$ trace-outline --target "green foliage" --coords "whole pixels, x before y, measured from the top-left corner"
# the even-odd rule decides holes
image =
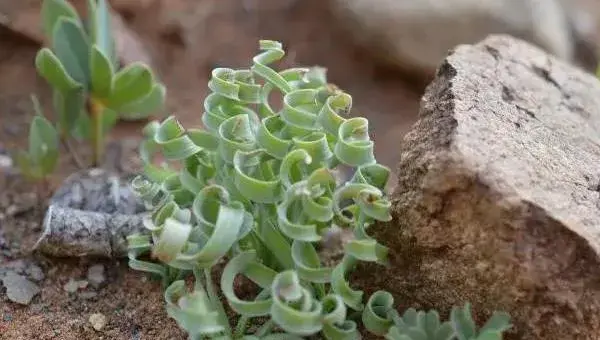
[[[507,313],[496,312],[478,332],[471,315],[471,308],[470,304],[466,304],[463,308],[454,307],[451,313],[451,321],[455,330],[456,330],[458,340],[502,340],[502,333],[510,328],[510,317]]]
[[[390,203],[384,191],[391,170],[376,161],[367,118],[348,116],[352,106],[351,96],[327,82],[324,68],[293,68],[278,72],[268,65],[284,58],[281,43],[265,40],[260,42],[261,53],[255,57],[249,69],[216,68],[207,86],[213,92],[205,98],[202,129],[186,129],[172,116],[160,122],[151,122],[144,130],[145,140],[141,148],[141,156],[145,163],[144,175],[133,180],[133,188],[152,212],[145,222],[148,233],[129,235],[129,263],[132,268],[156,274],[163,279],[168,314],[194,339],[295,339],[319,334],[326,339],[360,339],[357,322],[361,319],[367,331],[392,339],[412,340],[489,339],[505,330],[508,319],[496,316],[477,335],[468,309],[455,309],[451,322],[441,323],[436,312],[407,311],[402,318],[394,311],[392,295],[382,291],[373,294],[363,303],[364,292],[352,286],[347,277],[360,260],[386,266],[388,249],[367,234],[370,226],[377,222],[390,220]],[[341,229],[353,236],[342,246],[343,258],[335,264],[322,256],[333,232]],[[131,75],[123,75],[116,86],[141,88],[148,78],[142,70],[132,68]],[[227,317],[212,276],[224,264],[218,286],[230,309],[240,316],[234,328]],[[259,287],[255,299],[237,295],[238,277],[244,277]],[[336,171],[344,167],[354,168],[354,173],[347,182],[337,177]],[[182,278],[191,273],[195,276],[194,290],[188,291]],[[275,110],[271,96],[274,92],[281,96],[282,107]],[[250,332],[249,324],[254,325],[268,319],[256,332]],[[157,152],[165,161],[159,165],[152,161]]]
[[[57,128],[62,138],[69,136],[92,141],[94,151],[94,163],[97,164],[102,156],[104,136],[118,119],[133,120],[145,118],[163,108],[166,92],[164,86],[156,80],[154,74],[147,65],[136,62],[121,68],[118,60],[111,22],[110,8],[107,0],[88,0],[88,16],[85,25],[71,4],[64,0],[44,0],[42,7],[42,26],[50,46],[40,49],[34,61],[39,74],[52,86],[54,94],[54,107],[57,119]]]
[[[393,325],[387,333],[386,338],[397,340],[415,340],[419,339],[428,340],[446,340],[455,339],[455,332],[450,322],[440,322],[439,315],[436,311],[430,311],[426,313],[424,311],[420,311],[410,308],[401,317],[396,314],[393,317]]]
[[[53,172],[57,164],[59,142],[58,135],[52,123],[45,118],[36,97],[32,96],[34,107],[36,114],[30,123],[29,138],[29,146],[27,151],[21,151],[17,156],[17,164],[23,174],[27,177],[34,180],[40,180],[44,179]]]

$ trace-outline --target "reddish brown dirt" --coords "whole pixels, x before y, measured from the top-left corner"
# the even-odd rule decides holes
[[[329,80],[354,95],[354,113],[369,118],[378,158],[382,163],[395,169],[397,143],[415,119],[421,90],[403,81],[401,75],[375,66],[369,58],[349,43],[345,35],[338,30],[322,0],[289,1],[275,0],[140,0],[134,1],[114,0],[113,5],[123,16],[150,52],[157,72],[168,87],[168,114],[174,114],[188,127],[199,125],[210,70],[217,66],[246,67],[257,52],[258,39],[272,39],[282,41],[289,57],[279,67],[321,65],[328,69]],[[125,261],[103,261],[108,271],[107,285],[96,290],[87,288],[82,291],[96,291],[97,297],[83,299],[81,293],[69,294],[62,287],[70,279],[84,279],[88,266],[100,260],[78,260],[50,259],[34,255],[33,259],[43,268],[46,277],[40,284],[41,292],[28,307],[11,303],[0,289],[0,339],[24,340],[35,339],[128,339],[186,339],[184,335],[166,315],[160,284],[146,280],[144,275],[129,269]],[[32,61],[39,46],[5,29],[0,29],[0,151],[25,147],[28,125],[33,114],[29,97],[31,93],[37,93],[46,108],[50,102],[49,92],[45,82],[36,76]],[[31,257],[29,251],[39,231],[45,205],[31,200],[35,187],[14,174],[0,173],[0,212],[5,213],[13,205],[19,213],[0,219],[0,242],[3,236],[8,244],[0,255],[0,263],[19,258]],[[114,132],[113,139],[137,138],[142,124],[122,123]],[[70,157],[64,157],[51,183],[50,190],[75,169]],[[93,313],[103,313],[109,322],[101,332],[94,331],[87,319]],[[132,152],[124,154],[124,167],[135,170],[138,164]],[[84,156],[88,153],[84,146],[77,146],[78,152]]]

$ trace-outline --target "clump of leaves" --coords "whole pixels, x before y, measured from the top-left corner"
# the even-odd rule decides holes
[[[496,312],[492,316],[481,329],[477,330],[475,323],[472,318],[470,304],[466,304],[463,308],[454,307],[451,313],[451,321],[456,331],[458,340],[502,340],[502,333],[510,328],[510,317],[505,313]]]
[[[378,293],[384,304],[379,306],[391,311],[387,313],[391,316],[392,325],[384,337],[391,340],[502,340],[502,333],[510,328],[510,318],[508,314],[501,312],[495,312],[482,328],[478,330],[472,316],[469,302],[463,307],[454,307],[451,312],[451,321],[441,322],[438,313],[434,310],[426,312],[422,311],[418,311],[413,308],[408,309],[401,317],[397,312],[391,309],[391,297],[389,293],[379,292],[372,296],[376,298]],[[390,317],[388,317],[385,321],[389,322]],[[386,301],[389,305],[385,305]]]
[[[56,127],[63,141],[69,137],[91,141],[93,148],[93,165],[97,166],[103,157],[104,137],[118,119],[137,119],[146,117],[163,107],[166,92],[164,86],[156,80],[151,69],[146,64],[136,62],[121,68],[117,55],[111,23],[111,12],[107,0],[88,0],[88,8],[87,19],[84,23],[72,5],[64,0],[44,0],[42,7],[42,26],[49,45],[39,50],[35,60],[37,72],[53,87],[53,103],[57,119]]]
[[[388,292],[378,291],[363,303],[364,292],[353,287],[347,278],[359,260],[387,266],[388,249],[368,234],[369,227],[377,222],[390,220],[390,203],[384,191],[391,170],[376,161],[367,118],[349,116],[352,104],[351,96],[327,82],[324,68],[293,68],[278,72],[268,65],[282,59],[285,53],[280,42],[265,40],[260,42],[261,53],[255,57],[249,69],[216,68],[207,86],[213,92],[206,97],[202,119],[204,129],[184,129],[174,116],[147,125],[141,154],[146,163],[144,174],[134,180],[133,187],[152,211],[145,223],[148,233],[129,236],[129,263],[132,268],[153,273],[161,277],[166,287],[165,295],[168,313],[194,339],[297,339],[318,334],[327,339],[358,339],[361,316],[365,328],[372,333],[402,340],[494,339],[474,336],[466,313],[455,312],[453,322],[440,323],[436,313],[408,312],[400,319],[394,310],[392,297]],[[343,259],[330,266],[318,250],[333,231],[340,228],[354,235],[343,246]],[[212,276],[224,260],[224,266],[218,285],[230,308],[240,316],[235,327],[227,317]],[[241,275],[261,288],[254,299],[237,295],[235,283]],[[346,182],[334,174],[342,166],[355,170]],[[188,291],[182,278],[191,273],[195,278],[194,290]],[[275,110],[271,94],[281,95],[282,108]],[[160,166],[153,163],[154,153],[160,153],[165,161]],[[258,330],[251,332],[249,326],[265,321]]]

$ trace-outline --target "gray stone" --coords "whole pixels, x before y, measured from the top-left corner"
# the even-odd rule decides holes
[[[125,257],[127,253],[127,246],[126,237],[130,234],[143,231],[143,218],[148,214],[142,201],[132,191],[130,185],[130,179],[122,179],[111,173],[100,169],[88,169],[74,174],[67,178],[51,199],[43,224],[43,231],[34,248],[48,255],[59,257],[75,257],[88,256],[113,257]]]
[[[97,298],[98,297],[98,293],[93,291],[86,291],[78,294],[78,297],[84,300],[93,300]]]
[[[42,281],[45,277],[43,270],[37,265],[35,264],[30,264],[25,271],[29,278],[30,278],[35,281]]]
[[[379,58],[408,72],[431,75],[452,47],[457,45],[475,43],[492,34],[508,34],[528,41],[541,47],[560,58],[570,62],[585,57],[576,55],[578,43],[595,44],[589,39],[595,32],[594,22],[583,16],[584,12],[570,0],[503,0],[447,0],[443,1],[421,0],[332,0],[334,12],[356,42],[368,48]],[[585,66],[594,69],[597,59],[597,53],[596,58],[592,59],[593,64]],[[595,52],[597,47],[587,48]]]
[[[86,211],[111,214],[125,214],[129,215],[144,212],[145,208],[142,201],[134,194],[130,187],[130,179],[122,179],[113,173],[101,169],[95,168],[93,169],[87,169],[73,174],[66,179],[52,197],[50,201],[53,205]]]
[[[6,289],[6,294],[9,300],[16,303],[26,305],[30,303],[34,296],[40,292],[40,288],[35,284],[24,277],[12,271],[8,271],[2,279],[2,283]]]
[[[97,264],[88,268],[87,277],[87,279],[91,285],[95,288],[97,288],[101,286],[106,280],[105,271],[104,266],[101,264]]]
[[[63,287],[64,290],[69,293],[74,293],[78,291],[80,289],[84,289],[88,286],[89,282],[85,280],[76,280],[72,278],[69,279],[69,280]]]
[[[0,153],[0,170],[4,170],[12,168],[13,164],[13,162],[12,158],[8,155]]]
[[[393,195],[393,223],[375,228],[372,235],[391,248],[391,275],[369,273],[369,269],[357,276],[360,284],[388,290],[402,305],[438,309],[444,315],[453,306],[471,302],[478,321],[488,317],[493,310],[504,310],[512,315],[514,328],[504,339],[596,340],[600,331],[600,156],[600,81],[593,76],[563,62],[526,42],[505,36],[492,36],[477,44],[457,46],[438,68],[436,78],[428,87],[422,99],[419,120],[401,143],[398,184]]]

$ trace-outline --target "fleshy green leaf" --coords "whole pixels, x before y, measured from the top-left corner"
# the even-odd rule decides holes
[[[346,255],[347,253],[358,259],[362,261],[371,262],[377,262],[381,264],[387,264],[387,257],[388,249],[380,244],[374,239],[361,239],[359,240],[352,240],[348,242],[345,246]]]
[[[319,332],[322,328],[321,316],[322,312],[322,306],[320,302],[313,300],[312,294],[305,288],[301,286],[296,272],[292,271],[284,271],[276,276],[272,284],[273,303],[270,311],[272,320],[285,331],[294,334],[305,336],[311,335]]]
[[[85,98],[85,94],[83,89],[80,88],[66,92],[60,92],[56,90],[53,91],[53,107],[58,116],[58,126],[61,133],[71,133],[78,124],[79,117],[86,114],[84,112]],[[90,135],[87,132],[86,135]]]
[[[58,151],[59,141],[57,132],[51,122],[41,115],[36,115],[33,119],[30,126],[29,141],[29,154],[30,160],[35,166],[39,167],[42,174],[46,175],[51,173],[55,169],[58,159]]]
[[[322,267],[320,261],[318,254],[311,243],[305,242],[295,240],[292,245],[292,255],[298,274],[301,279],[316,283],[330,283],[333,268],[326,267]]]
[[[97,0],[87,0],[87,14],[86,20],[84,24],[89,37],[92,44],[96,44],[97,30],[98,31],[96,14],[97,10]]]
[[[282,76],[272,69],[267,66],[267,65],[279,60],[285,55],[285,53],[282,48],[282,44],[278,42],[270,40],[259,40],[260,49],[264,52],[253,58],[254,65],[252,67],[252,71],[263,78],[274,86],[275,86],[285,93],[291,92],[291,88],[288,82]]]
[[[138,100],[124,105],[119,108],[120,118],[127,120],[136,120],[145,118],[154,113],[163,109],[165,104],[166,90],[166,86],[155,82],[149,94]]]
[[[234,158],[235,178],[235,184],[240,193],[250,200],[260,203],[276,203],[282,195],[282,186],[279,179],[272,174],[267,173],[264,168],[259,170],[264,163],[269,161],[264,150],[259,149],[251,152],[237,151]],[[261,174],[258,176],[252,176],[251,173]]]
[[[117,67],[118,63],[118,59],[116,53],[116,47],[113,32],[110,6],[107,0],[98,0],[95,13],[96,15],[96,25],[97,29],[94,42],[96,43],[99,49],[108,59],[112,67]]]
[[[480,332],[484,333],[487,331],[494,331],[503,332],[511,328],[510,320],[510,316],[506,313],[502,312],[495,312],[492,316],[484,325],[480,330]]]
[[[91,87],[93,95],[97,98],[107,98],[112,94],[113,80],[113,74],[114,72],[110,61],[106,55],[100,50],[98,46],[93,45],[91,49],[91,55],[90,59],[91,67]]]
[[[391,319],[388,316],[389,311],[393,308],[393,298],[390,293],[383,291],[376,291],[369,299],[362,315],[362,319],[365,326],[371,333],[378,335],[385,335],[393,323]]]
[[[471,305],[467,303],[464,308],[454,307],[451,312],[451,319],[453,327],[457,335],[459,340],[471,340],[476,337],[476,327],[475,323],[472,318],[471,313]]]
[[[363,291],[352,289],[346,278],[346,274],[354,262],[351,258],[345,257],[343,261],[338,264],[334,269],[332,273],[332,280],[331,284],[334,292],[342,297],[346,305],[358,311],[364,310],[364,306],[362,302]]]
[[[73,19],[61,17],[57,22],[54,28],[53,35],[53,50],[70,76],[77,82],[82,84],[87,88],[90,81],[89,51],[90,47],[89,42],[81,26]]]
[[[153,141],[161,150],[164,156],[169,160],[181,160],[196,154],[202,150],[202,148],[194,143],[186,133],[181,125],[174,116],[171,116],[164,120],[163,123],[157,126],[152,136]]]
[[[135,62],[120,70],[115,75],[112,95],[108,99],[107,103],[112,109],[119,110],[122,106],[139,100],[146,96],[151,92],[154,80],[152,72],[147,65],[137,62]]]
[[[56,55],[48,48],[43,48],[36,54],[35,64],[37,69],[41,76],[45,78],[53,87],[62,92],[68,92],[82,87],[82,85],[76,81],[69,75]]]
[[[174,260],[179,253],[183,250],[192,230],[190,224],[182,223],[169,217],[165,222],[164,227],[154,251],[154,257],[155,257],[163,262],[168,263]]]
[[[179,326],[188,332],[191,336],[196,337],[204,335],[216,334],[225,330],[225,326],[221,323],[221,319],[218,312],[212,308],[206,292],[202,288],[196,287],[193,292],[186,293],[185,281],[176,281],[171,284],[165,292],[165,298],[167,302],[167,311],[169,315],[176,320]]]
[[[356,117],[347,120],[342,123],[339,128],[339,138],[335,146],[335,154],[341,162],[350,166],[364,166],[373,164],[375,162],[374,149],[374,143],[370,140],[368,132],[369,132],[368,121],[364,118],[360,117]]]
[[[80,114],[74,124],[72,129],[71,134],[75,139],[80,140],[89,140],[91,137],[91,120],[88,115],[84,113],[85,114]]]
[[[220,286],[231,308],[238,313],[245,316],[263,316],[269,314],[272,302],[270,298],[254,301],[244,301],[237,297],[233,288],[235,279],[237,275],[242,274],[246,275],[253,281],[258,284],[263,288],[268,288],[275,277],[276,273],[270,269],[256,262],[256,254],[253,252],[244,252],[231,259],[225,267],[221,276]]]
[[[42,4],[41,13],[43,30],[45,35],[48,39],[52,40],[54,35],[54,29],[58,21],[62,17],[64,17],[73,19],[77,22],[79,22],[79,17],[77,12],[73,6],[69,2],[65,0],[43,0]]]
[[[246,217],[243,207],[239,202],[232,202],[229,204],[224,204],[217,208],[215,206],[216,211],[204,211],[211,214],[212,221],[204,221],[213,228],[206,228],[205,233],[210,234],[203,247],[194,251],[189,251],[176,257],[178,261],[188,262],[192,262],[203,268],[212,266],[218,262],[231,248],[237,240]],[[210,199],[211,191],[216,190],[224,190],[218,187],[206,186],[198,195],[195,200],[194,205],[195,212],[197,217],[203,217],[208,215],[196,213],[200,210],[210,209],[210,205],[207,209],[204,201]]]
[[[118,120],[118,117],[116,112],[108,108],[104,108],[104,109],[103,113],[101,117],[102,129],[102,133],[106,136],[113,127],[114,127]]]

